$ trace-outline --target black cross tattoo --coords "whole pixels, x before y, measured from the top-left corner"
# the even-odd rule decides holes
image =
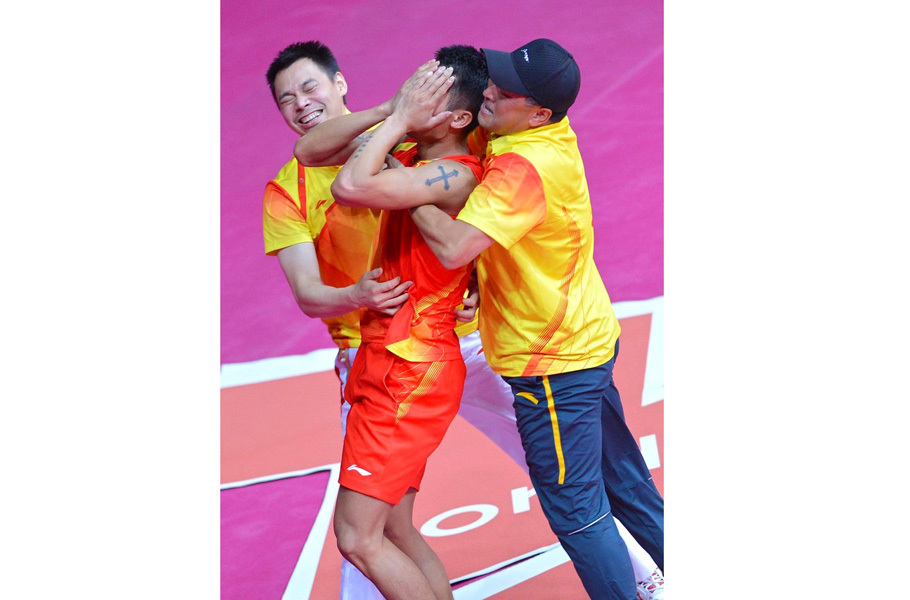
[[[432,179],[426,179],[426,185],[429,186],[438,181],[443,181],[445,186],[443,190],[449,190],[450,186],[448,183],[448,177],[455,177],[458,175],[458,171],[455,169],[450,173],[446,173],[442,165],[438,165],[441,175]]]

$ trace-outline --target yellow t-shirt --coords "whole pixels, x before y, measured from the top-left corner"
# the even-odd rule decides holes
[[[591,204],[582,161],[568,117],[557,123],[500,137],[492,135],[487,149],[484,177],[457,218],[478,228],[497,242],[479,255],[477,266],[482,312],[479,327],[487,359],[497,373],[507,376],[540,376],[575,371],[600,365],[611,359],[620,329],[607,292],[593,259],[593,230]]]
[[[355,284],[364,273],[369,270],[379,215],[379,210],[346,207],[335,203],[329,189],[341,166],[304,167],[292,158],[266,187],[263,205],[263,231],[266,254],[275,255],[279,250],[298,243],[314,243],[321,279],[327,286],[344,287]],[[332,339],[341,348],[360,347],[360,319],[365,309],[358,309],[341,316],[322,319],[327,326]]]

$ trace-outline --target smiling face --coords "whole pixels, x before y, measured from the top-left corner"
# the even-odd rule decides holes
[[[501,135],[505,135],[526,130],[532,127],[532,120],[535,114],[539,112],[540,107],[528,103],[527,97],[506,91],[498,87],[490,80],[487,87],[483,93],[484,101],[478,114],[478,123],[489,131]]]
[[[344,102],[343,98],[347,91],[347,85],[341,72],[336,73],[334,78],[330,78],[323,69],[310,59],[305,58],[295,61],[291,66],[277,74],[274,85],[276,99],[282,115],[289,126],[301,136],[321,122],[344,114]]]

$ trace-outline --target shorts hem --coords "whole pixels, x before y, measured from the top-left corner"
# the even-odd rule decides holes
[[[350,490],[363,494],[392,505],[396,505],[400,502],[407,490],[397,495],[385,492],[376,488],[375,486],[365,485],[359,482],[347,480],[343,480],[340,478],[338,483],[342,486]]]

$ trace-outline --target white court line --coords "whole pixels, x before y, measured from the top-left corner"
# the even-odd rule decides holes
[[[328,528],[331,523],[339,486],[338,479],[340,468],[340,463],[336,463],[331,466],[329,480],[322,505],[283,595],[281,600],[308,600],[314,583],[321,553],[328,533]]]
[[[641,301],[622,302],[614,304],[614,311],[618,319],[648,314],[651,314],[651,322],[643,388],[642,393],[642,407],[664,400],[664,296]]]
[[[551,550],[561,545],[558,542],[520,555],[513,558],[463,576],[457,577],[450,581],[453,585],[458,583],[476,578],[491,573],[509,565],[516,563],[550,550]]]
[[[492,574],[484,578],[453,591],[455,600],[482,600],[515,586],[562,564],[569,562],[569,558],[565,551],[559,544],[555,544],[553,548],[520,563]]]
[[[313,586],[321,554],[332,518],[338,490],[338,477],[340,469],[340,462],[329,465],[224,484],[220,488],[224,490],[300,476],[328,470],[329,479],[322,504],[283,594],[282,600],[308,600]]]
[[[305,475],[313,474],[318,472],[330,470],[339,463],[334,465],[330,464],[301,470],[270,475],[239,481],[221,484],[221,490],[233,489],[250,485]]]
[[[656,435],[652,434],[640,438],[639,440],[641,452],[649,470],[661,467],[660,460],[660,456],[658,450]]]
[[[338,348],[317,350],[304,355],[296,355],[258,360],[250,362],[225,364],[221,366],[221,389],[225,388],[262,382],[319,372],[334,370],[334,362],[338,352]]]

